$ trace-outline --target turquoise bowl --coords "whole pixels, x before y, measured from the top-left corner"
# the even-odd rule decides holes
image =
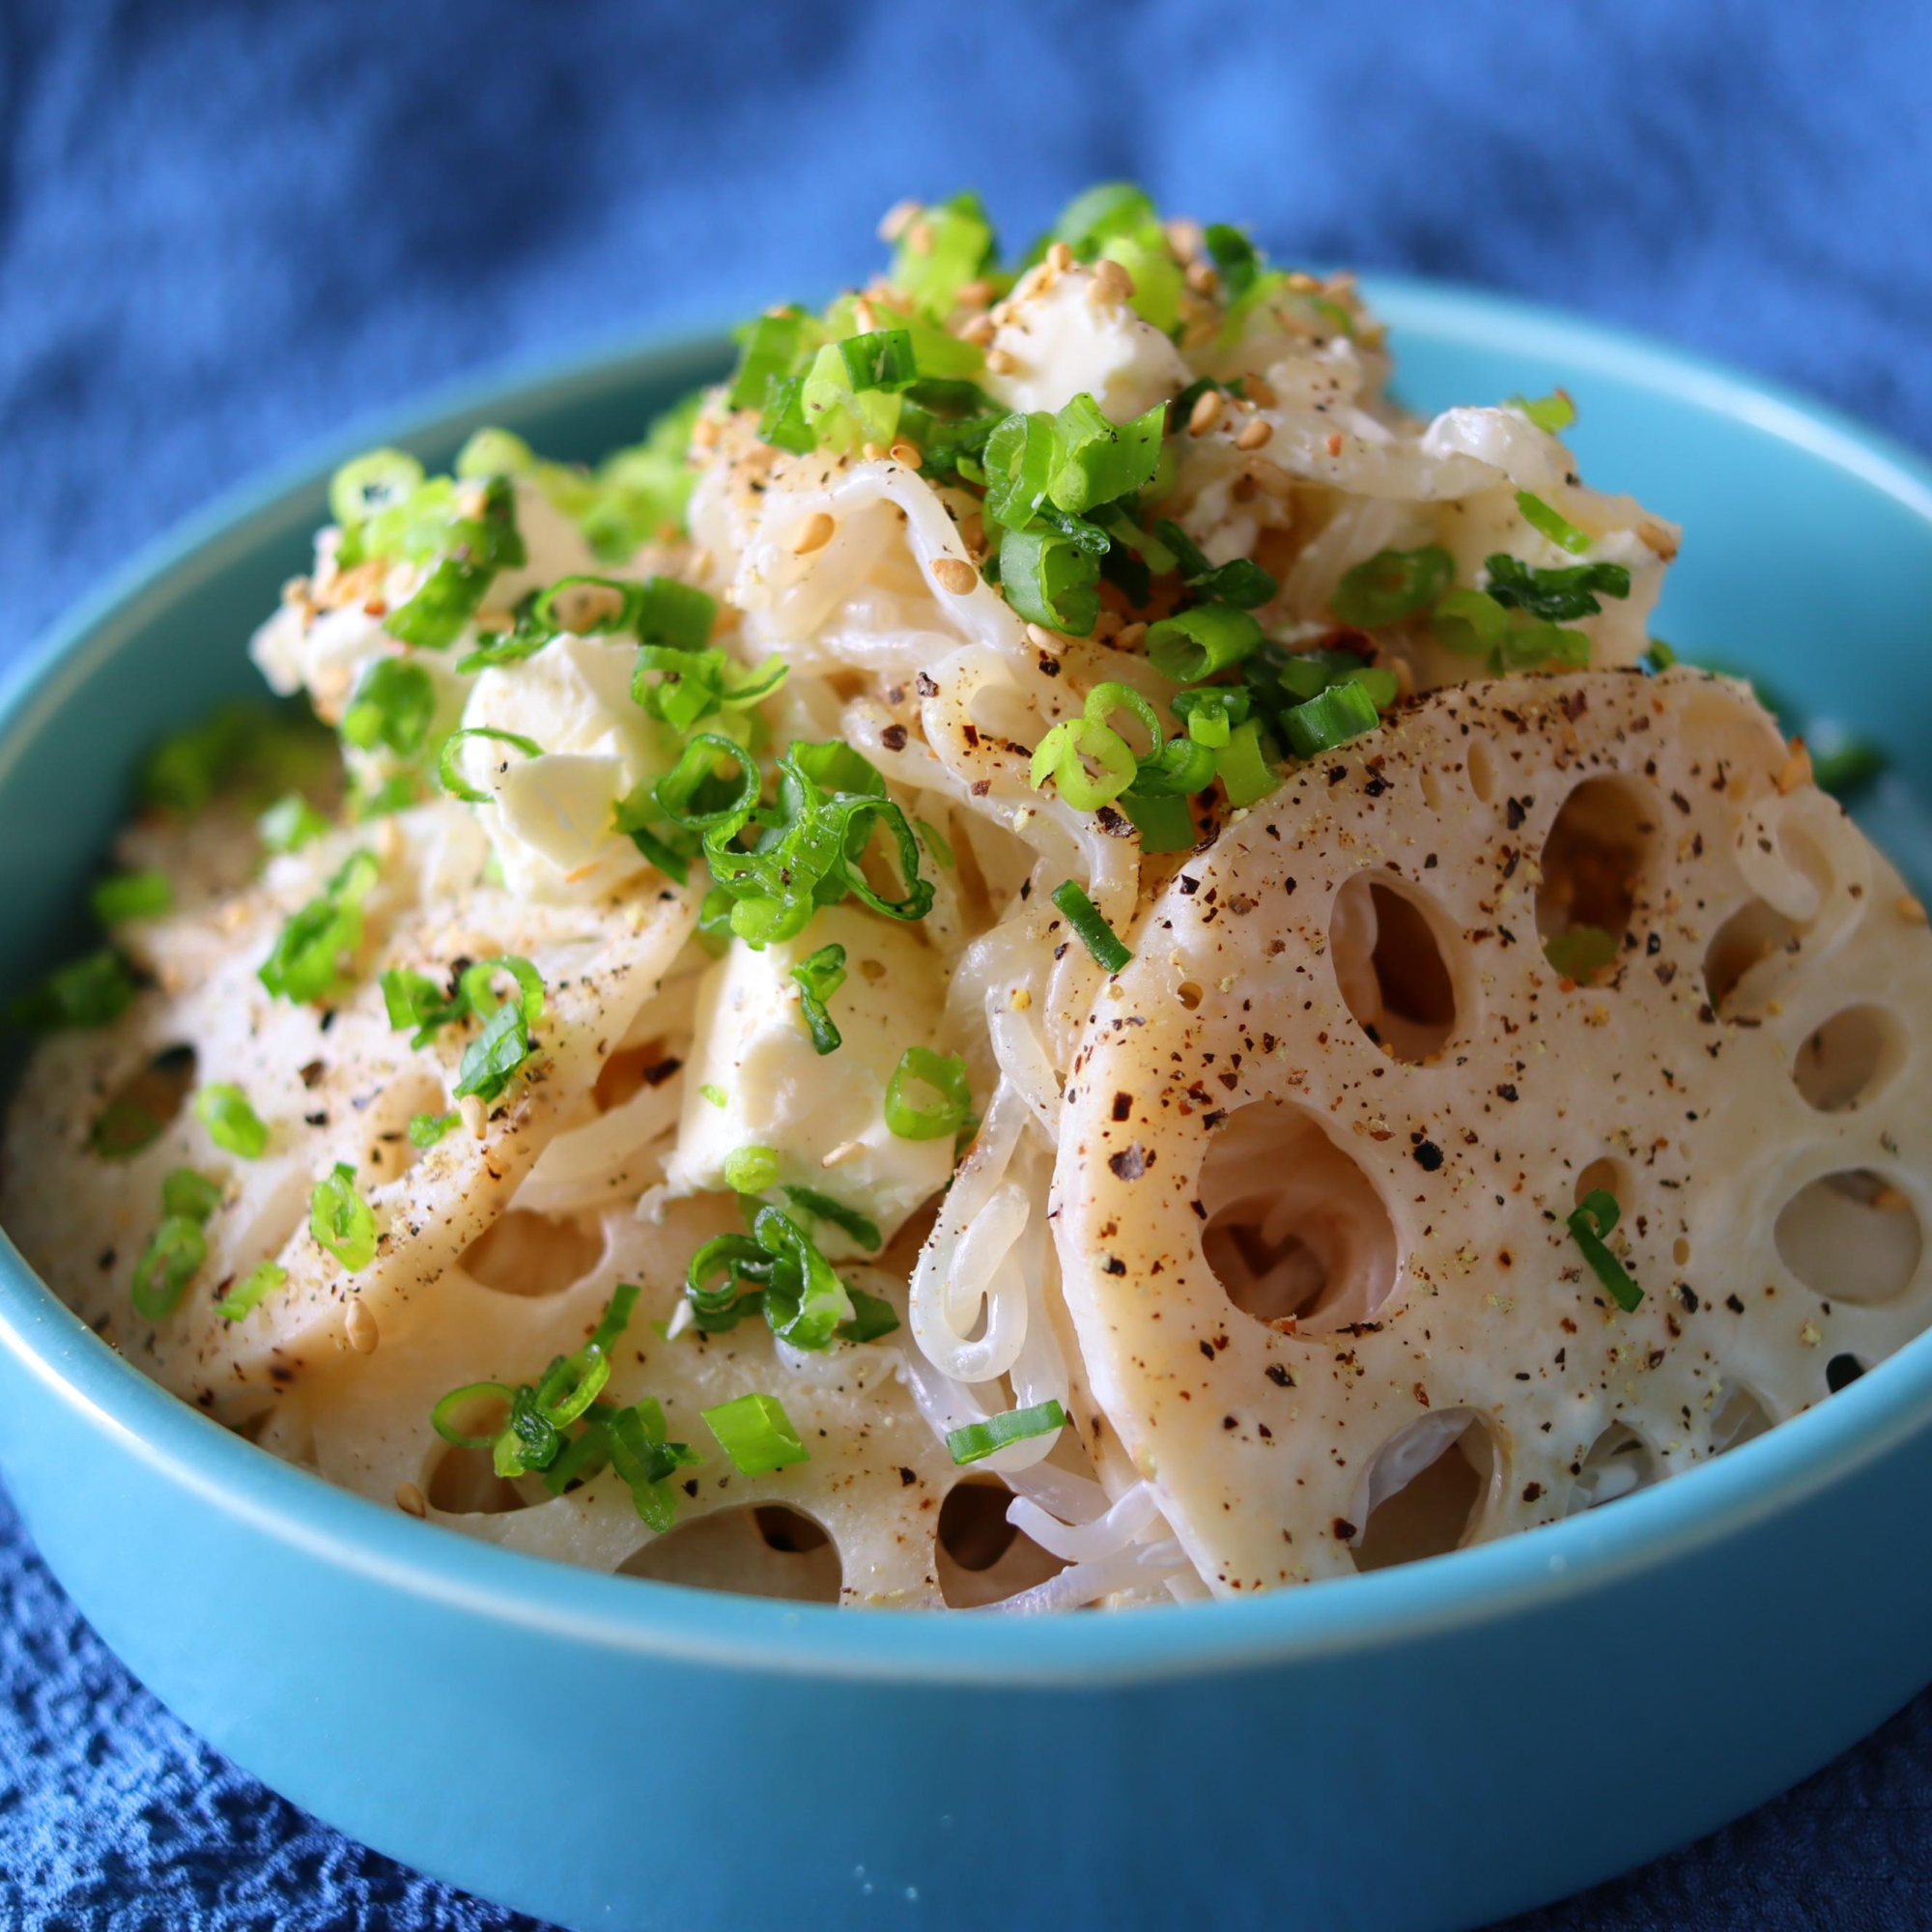
[[[580,1573],[477,1544],[334,1490],[222,1431],[113,1355],[0,1242],[0,1470],[44,1557],[103,1637],[178,1715],[277,1790],[355,1837],[446,1880],[572,1927],[1274,1925],[1373,1929],[1463,1927],[1567,1893],[1695,1837],[1792,1783],[1867,1732],[1932,1678],[1932,1543],[1911,1532],[1932,1492],[1932,1341],[1920,1340],[1821,1406],[1717,1462],[1587,1517],[1407,1568],[1237,1603],[1022,1622],[984,1615],[847,1614]],[[1417,409],[1568,385],[1584,412],[1576,440],[1591,477],[1684,521],[1690,535],[1659,623],[1676,642],[1766,671],[1793,699],[1880,739],[1907,774],[1932,758],[1932,663],[1918,653],[1932,601],[1932,470],[1804,402],[1643,342],[1467,292],[1384,281],[1370,292],[1395,326],[1405,395]],[[16,983],[81,941],[81,890],[125,807],[125,779],[147,741],[252,683],[242,643],[304,556],[333,461],[372,440],[399,441],[442,464],[474,423],[500,421],[561,455],[588,455],[635,435],[655,408],[724,366],[718,340],[619,351],[469,391],[410,423],[387,422],[200,518],[56,631],[0,701],[0,981]],[[1932,845],[1909,786],[1892,779],[1871,800],[1872,826],[1922,882]]]

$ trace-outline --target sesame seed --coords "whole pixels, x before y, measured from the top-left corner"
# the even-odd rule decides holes
[[[989,280],[976,279],[961,286],[955,293],[955,302],[961,306],[973,308],[983,307],[990,302],[996,292],[996,285]]]
[[[1813,772],[1807,747],[1801,735],[1790,740],[1789,754],[1776,777],[1776,789],[1780,795],[1788,795],[1793,791],[1813,781]]]
[[[1183,217],[1175,217],[1164,223],[1164,232],[1169,245],[1178,260],[1185,265],[1199,258],[1205,245],[1204,232],[1199,222]]]
[[[1185,273],[1185,280],[1188,288],[1199,295],[1213,295],[1219,288],[1219,278],[1211,265],[1207,262],[1198,260],[1188,265]]]
[[[1068,271],[1074,265],[1074,256],[1069,246],[1063,242],[1056,242],[1048,248],[1045,259],[1048,266],[1056,271],[1062,273]]]
[[[377,1349],[380,1337],[376,1321],[360,1299],[356,1298],[350,1301],[345,1312],[344,1323],[347,1340],[351,1349],[362,1355],[372,1354]]]
[[[933,240],[930,224],[923,220],[915,220],[908,225],[905,232],[905,240],[910,252],[923,258],[931,254]]]
[[[935,559],[931,566],[931,576],[940,588],[953,595],[969,594],[978,584],[978,573],[963,559],[948,555]]]
[[[839,1143],[821,1157],[821,1168],[831,1169],[864,1151],[864,1143],[855,1139]]]
[[[708,449],[715,446],[721,435],[721,428],[715,417],[701,416],[694,425],[692,439],[694,445],[701,449]]]
[[[1277,401],[1276,391],[1262,377],[1248,374],[1243,380],[1243,389],[1245,397],[1256,406],[1263,409],[1274,408]]]
[[[395,1491],[395,1501],[398,1508],[414,1518],[421,1519],[426,1518],[427,1506],[425,1496],[417,1485],[408,1480],[398,1482]]]
[[[1918,897],[1908,894],[1901,895],[1896,903],[1896,909],[1899,916],[1908,923],[1919,924],[1927,923],[1928,917],[1926,908]]]
[[[1135,286],[1129,271],[1120,263],[1110,258],[1103,258],[1094,265],[1092,292],[1094,296],[1119,303],[1127,301],[1135,294]]]
[[[1654,520],[1646,519],[1638,525],[1636,534],[1645,545],[1665,563],[1674,560],[1680,548],[1678,539],[1667,526]]]
[[[1025,627],[1025,634],[1030,641],[1038,649],[1056,653],[1061,647],[1062,640],[1053,633],[1037,623],[1029,621]]]
[[[1125,650],[1130,650],[1139,646],[1147,635],[1148,625],[1144,622],[1134,622],[1124,626],[1113,640],[1117,647]]]
[[[962,341],[983,348],[990,344],[998,328],[991,314],[983,313],[974,317],[959,329],[959,336]]]
[[[480,1141],[485,1138],[487,1123],[487,1110],[485,1104],[479,1096],[472,1094],[463,1097],[459,1104],[459,1111],[463,1123],[474,1139]]]
[[[919,469],[923,465],[923,451],[909,440],[899,440],[891,444],[889,452],[892,460],[913,469]]]
[[[877,232],[880,241],[889,244],[895,242],[921,212],[921,203],[908,198],[894,204],[881,219]]]
[[[1269,440],[1273,433],[1272,424],[1265,419],[1258,417],[1245,425],[1235,439],[1236,447],[1243,451],[1249,451],[1261,448]]]
[[[821,549],[831,541],[836,529],[835,519],[828,513],[816,510],[807,521],[790,545],[794,555],[810,554]]]
[[[1015,358],[1007,351],[996,348],[988,349],[985,360],[987,372],[997,375],[1011,374],[1017,366]]]
[[[1266,494],[1286,497],[1293,488],[1293,478],[1282,467],[1265,457],[1255,456],[1249,458],[1245,473]]]
[[[1209,388],[1198,397],[1190,412],[1187,426],[1190,433],[1197,437],[1207,434],[1218,423],[1225,410],[1225,398],[1221,390]]]
[[[886,454],[885,446],[875,441],[867,441],[863,446],[863,456],[867,461],[875,462],[883,460]]]

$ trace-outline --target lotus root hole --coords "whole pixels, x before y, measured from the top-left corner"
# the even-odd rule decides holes
[[[1235,1306],[1260,1322],[1319,1334],[1377,1316],[1394,1285],[1398,1258],[1394,1225],[1381,1197],[1354,1158],[1337,1146],[1311,1115],[1285,1102],[1256,1101],[1234,1112],[1212,1140],[1197,1191],[1207,1217],[1202,1236],[1204,1258]]]
[[[1761,899],[1752,899],[1726,919],[1713,937],[1706,951],[1704,969],[1707,1002],[1720,1018],[1732,1018],[1736,1010],[1752,1004],[1757,968],[1782,955],[1798,952],[1801,928]]]
[[[1833,1395],[1858,1379],[1866,1372],[1864,1364],[1856,1356],[1846,1351],[1831,1356],[1826,1365],[1826,1378],[1828,1389]]]
[[[526,1507],[526,1500],[515,1483],[496,1473],[490,1450],[450,1446],[446,1448],[435,1466],[423,1492],[431,1508],[455,1515],[504,1514]]]
[[[1065,1566],[1006,1520],[1012,1494],[995,1480],[968,1478],[954,1486],[943,1502],[937,1525],[937,1570],[942,1598],[951,1608],[970,1608],[996,1602],[1048,1579]]]
[[[1421,904],[1407,894],[1366,873],[1356,873],[1338,891],[1330,923],[1330,953],[1337,980],[1349,1009],[1373,1041],[1400,1060],[1417,1065],[1439,1053],[1457,1031],[1457,986],[1445,958],[1443,935]]]
[[[1772,1426],[1772,1419],[1764,1404],[1754,1392],[1741,1385],[1730,1385],[1723,1394],[1713,1422],[1713,1453],[1721,1454],[1764,1435]]]
[[[1803,1043],[1791,1070],[1801,1095],[1811,1107],[1826,1113],[1851,1110],[1872,1095],[1889,1076],[1899,1057],[1896,1026],[1889,1012],[1868,1004],[1844,1009],[1820,1025]]]
[[[1370,1499],[1366,1520],[1349,1546],[1356,1570],[1366,1573],[1446,1553],[1467,1541],[1492,1481],[1494,1447],[1483,1419],[1467,1409],[1444,1409],[1408,1424],[1380,1448],[1371,1465],[1365,1493]]]
[[[1565,935],[1583,931],[1605,936],[1593,955],[1587,947],[1576,949],[1574,960],[1561,950],[1551,952],[1552,961],[1578,980],[1607,964],[1621,952],[1640,897],[1641,884],[1657,844],[1658,819],[1650,791],[1638,781],[1619,775],[1587,779],[1569,793],[1553,821],[1542,852],[1536,906],[1537,930],[1547,949]]]
[[[1654,1483],[1659,1478],[1656,1459],[1648,1444],[1624,1423],[1610,1423],[1572,1469],[1575,1482],[1566,1513],[1573,1515],[1606,1504]]]
[[[1919,1217],[1905,1193],[1878,1174],[1862,1169],[1833,1172],[1807,1182],[1787,1203],[1776,1221],[1775,1239],[1779,1257],[1797,1279],[1822,1298],[1864,1305],[1891,1301],[1907,1288],[1918,1271],[1923,1247]]]
[[[1466,771],[1471,790],[1479,801],[1485,804],[1492,803],[1500,791],[1501,778],[1494,752],[1486,741],[1479,739],[1471,744],[1466,760]]]
[[[167,1047],[130,1076],[113,1094],[93,1125],[90,1142],[96,1151],[110,1158],[129,1156],[153,1142],[178,1116],[195,1083],[197,1061],[193,1047],[183,1044]]]
[[[461,1265],[479,1285],[497,1292],[535,1298],[558,1294],[591,1272],[602,1259],[604,1244],[601,1231],[582,1218],[551,1216],[514,1208],[502,1214],[464,1255]]]
[[[836,1604],[841,1595],[842,1566],[838,1548],[819,1524],[797,1510],[770,1503],[736,1507],[684,1520],[643,1546],[617,1567],[621,1575],[748,1596],[808,1603]]]
[[[1590,1162],[1577,1177],[1573,1190],[1575,1203],[1578,1206],[1591,1193],[1601,1191],[1609,1193],[1622,1207],[1634,1198],[1630,1175],[1623,1162],[1612,1156],[1604,1156]]]

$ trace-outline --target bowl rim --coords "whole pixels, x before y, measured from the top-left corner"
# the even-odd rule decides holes
[[[501,1624],[621,1652],[717,1667],[885,1683],[1094,1686],[1326,1661],[1552,1605],[1633,1578],[1737,1535],[1879,1462],[1923,1426],[1932,1406],[1932,1333],[1919,1336],[1835,1396],[1723,1457],[1590,1514],[1398,1569],[1134,1615],[1081,1617],[880,1611],[856,1617],[831,1606],[751,1599],[586,1571],[468,1537],[339,1489],[236,1435],[147,1378],[62,1305],[0,1231],[0,1348],[71,1416],[234,1522],[366,1580]],[[724,336],[720,331],[607,339],[559,357],[510,364],[438,389],[412,409],[383,411],[238,485],[149,544],[46,631],[0,682],[0,781],[97,657],[119,653],[156,607],[252,546],[348,456],[373,443],[440,441],[513,401],[522,408],[597,394],[623,376],[718,362]],[[1605,375],[1764,431],[1879,490],[1932,526],[1932,467],[1905,446],[1791,390],[1632,332],[1467,286],[1371,274],[1363,288],[1395,332],[1549,357],[1583,376]]]

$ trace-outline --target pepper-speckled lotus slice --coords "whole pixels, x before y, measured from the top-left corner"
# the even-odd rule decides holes
[[[936,1605],[950,1598],[991,1599],[1038,1579],[1039,1551],[1021,1537],[988,1572],[959,1572],[943,1558],[935,1535],[946,1495],[971,1473],[955,1466],[921,1417],[902,1380],[904,1333],[810,1356],[781,1350],[755,1315],[722,1335],[661,1332],[682,1299],[684,1262],[709,1236],[742,1225],[730,1197],[713,1195],[670,1204],[662,1223],[639,1222],[629,1203],[567,1222],[543,1223],[518,1209],[516,1241],[476,1261],[484,1281],[458,1264],[440,1283],[436,1316],[402,1346],[342,1360],[306,1388],[307,1441],[288,1445],[327,1478],[388,1504],[406,1483],[417,1489],[433,1520],[520,1549],[576,1563],[769,1595],[837,1595],[849,1603]],[[670,1438],[688,1442],[705,1460],[676,1476],[678,1521],[654,1538],[614,1471],[554,1498],[534,1475],[514,1485],[489,1479],[482,1455],[449,1448],[432,1428],[431,1411],[442,1394],[473,1380],[534,1381],[554,1356],[582,1347],[618,1283],[637,1282],[643,1292],[614,1352],[609,1400],[629,1404],[650,1395],[663,1405]],[[752,1392],[776,1396],[810,1455],[809,1461],[754,1477],[737,1472],[701,1419],[701,1410]],[[818,1527],[830,1544],[813,1556],[810,1534],[768,1515],[775,1507]],[[855,1276],[875,1293],[894,1293],[874,1269]]]
[[[669,967],[693,922],[689,895],[668,889],[595,907],[523,906],[500,892],[471,892],[462,906],[412,904],[403,886],[392,904],[371,895],[371,938],[352,989],[334,1006],[306,1006],[269,996],[256,974],[291,908],[287,896],[257,889],[209,915],[168,922],[149,937],[160,981],[109,1029],[56,1036],[36,1055],[13,1105],[0,1217],[29,1262],[88,1322],[176,1392],[232,1422],[249,1418],[344,1349],[401,1342],[433,1302],[443,1271],[491,1226]],[[446,1113],[474,1021],[448,1027],[421,1050],[389,1025],[377,975],[397,964],[445,980],[457,964],[504,953],[529,957],[545,980],[545,1013],[533,1032],[536,1050],[489,1110],[479,1137],[465,1122],[419,1154],[407,1136],[412,1115]],[[252,1161],[218,1149],[185,1103],[156,1139],[127,1159],[104,1156],[95,1145],[98,1122],[129,1082],[192,1046],[192,1085],[237,1084],[270,1130],[267,1152]],[[223,1198],[206,1224],[208,1256],[173,1312],[156,1325],[135,1315],[128,1293],[135,1264],[160,1218],[162,1177],[186,1166],[219,1182]],[[379,1229],[376,1259],[352,1273],[309,1233],[310,1190],[337,1162],[351,1166]],[[278,1262],[289,1277],[238,1322],[215,1313],[220,1296],[265,1259]]]
[[[1136,956],[1098,1003],[1073,1071],[1055,1185],[1065,1294],[1099,1403],[1212,1588],[1229,1594],[1348,1571],[1396,1548],[1399,1494],[1459,1495],[1447,1544],[1530,1526],[1696,1461],[1815,1402],[1924,1326],[1932,1286],[1920,1231],[1932,1209],[1932,947],[1921,909],[1740,685],[1681,668],[1655,680],[1618,671],[1511,680],[1435,693],[1371,735],[1308,764],[1179,873],[1134,934]],[[1580,1199],[1601,1188],[1621,1209],[1604,1280],[1570,1225]],[[1632,1313],[1611,1293],[1621,1269],[1643,1293]],[[1447,1481],[1455,1440],[1469,1488]]]

